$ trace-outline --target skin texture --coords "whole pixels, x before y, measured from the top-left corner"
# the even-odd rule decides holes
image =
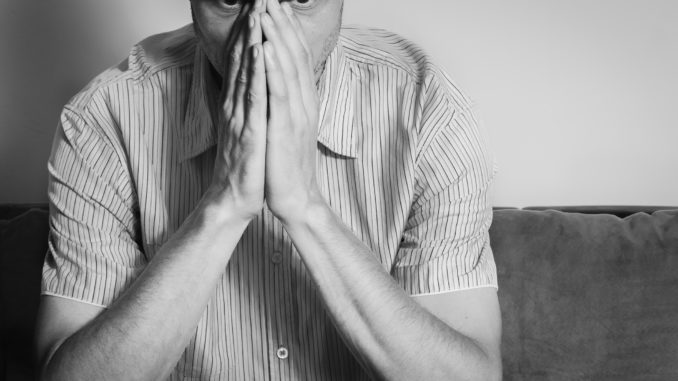
[[[224,49],[233,29],[238,27],[238,17],[251,5],[247,2],[234,1],[192,0],[191,7],[196,33],[202,46],[214,68],[223,76],[223,72],[220,68],[227,67],[229,49]],[[336,44],[340,30],[343,7],[343,0],[309,0],[305,5],[294,1],[287,1],[295,12],[308,48],[312,55],[312,65],[317,79],[322,73],[324,63]],[[234,3],[234,5],[227,5],[227,3]]]
[[[313,89],[310,56],[301,25],[292,8],[285,4],[281,7],[276,0],[268,0],[267,15],[262,15],[262,30],[268,41],[264,44],[269,103],[269,112],[265,196],[272,211],[282,222],[315,282],[333,322],[358,360],[374,379],[402,380],[423,379],[466,379],[493,380],[501,377],[501,362],[499,353],[500,321],[496,292],[492,289],[479,289],[415,299],[408,296],[383,269],[370,249],[355,236],[334,213],[321,195],[316,182],[317,94]]]
[[[222,1],[196,0],[192,3],[199,38],[217,72],[208,91],[219,132],[213,182],[194,211],[154,258],[128,291],[107,309],[57,297],[44,296],[38,321],[38,349],[45,379],[81,380],[102,379],[165,379],[179,359],[245,227],[266,202],[291,237],[325,303],[325,307],[349,348],[374,379],[403,380],[424,379],[495,380],[501,378],[500,336],[501,324],[496,290],[485,288],[410,298],[383,269],[375,256],[337,217],[320,194],[316,180],[318,96],[315,86],[321,66],[335,42],[343,4],[337,0],[311,0],[306,5],[275,0],[258,0],[252,3],[229,5]]]

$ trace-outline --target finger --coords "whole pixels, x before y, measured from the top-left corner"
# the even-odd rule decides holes
[[[297,38],[298,43],[300,44],[304,54],[306,63],[310,67],[312,67],[312,56],[311,51],[308,45],[300,22],[296,14],[292,10],[288,2],[281,6],[284,11]]]
[[[240,72],[242,57],[245,46],[245,34],[243,22],[236,22],[233,27],[238,29],[235,29],[231,32],[231,36],[233,36],[233,40],[232,44],[228,44],[229,53],[227,58],[225,75],[222,79],[222,99],[224,112],[230,117],[232,114],[234,105],[233,101],[236,88],[236,84],[238,73]]]
[[[262,34],[260,20],[261,13],[265,11],[264,0],[255,0],[249,17],[254,17],[254,23],[250,22],[250,25],[248,39],[248,46],[252,47],[257,44],[262,44]]]
[[[289,94],[286,81],[283,78],[283,73],[280,67],[279,58],[276,50],[270,41],[266,41],[263,45],[264,49],[264,56],[266,79],[268,91],[269,116],[269,121],[282,120],[286,120],[289,112]]]
[[[246,94],[248,90],[251,72],[252,50],[248,42],[243,55],[242,55],[240,67],[236,78],[235,87],[235,91],[233,101],[233,127],[237,129],[243,127],[247,106]],[[254,30],[257,22],[255,14],[250,14],[247,21],[249,30]],[[238,135],[241,131],[234,131]]]
[[[247,46],[246,45],[248,33],[246,17],[249,16],[250,4],[246,4],[242,9],[235,21],[229,35],[226,45],[227,54],[225,62],[226,68],[222,82],[222,96],[225,111],[230,112],[233,106],[233,98],[235,90],[235,82],[240,69],[242,57]]]
[[[270,0],[267,9],[276,26],[281,39],[285,43],[292,54],[295,61],[295,65],[303,68],[305,73],[310,66],[311,59],[310,52],[308,48],[300,25],[289,3],[284,3],[281,5],[277,0]],[[296,21],[296,27],[295,25],[292,20]]]
[[[269,0],[270,17],[271,23],[262,23],[262,27],[267,38],[274,43],[279,59],[281,68],[288,82],[288,87],[290,94],[292,100],[300,99],[306,109],[315,107],[315,84],[313,71],[311,70],[310,59],[308,54],[298,37],[301,32],[297,33],[294,28],[286,12],[293,13],[286,2],[282,7],[274,0]],[[285,7],[287,11],[283,10]]]
[[[293,77],[297,77],[297,69],[293,62],[293,58],[279,29],[272,17],[269,13],[263,13],[261,16],[261,20],[262,30],[267,40],[276,46],[277,57],[279,57],[281,66],[280,69],[288,76]]]
[[[300,22],[297,16],[291,8],[289,3],[284,3],[281,7],[283,8],[294,33],[297,38],[298,48],[297,58],[299,67],[301,68],[300,72],[306,74],[301,82],[302,88],[302,93],[304,96],[304,103],[309,107],[317,107],[317,94],[314,65],[313,64],[313,57],[310,49],[308,46],[307,41]]]
[[[246,114],[246,120],[241,139],[252,135],[256,139],[262,139],[265,143],[266,121],[267,103],[266,90],[266,78],[263,48],[261,44],[257,43],[251,47],[251,61],[248,88],[245,100],[246,104],[245,110]]]
[[[299,81],[299,73],[287,46],[276,29],[276,25],[268,13],[262,13],[261,20],[262,30],[267,39],[265,45],[273,54],[275,66],[275,73],[280,76],[275,80],[285,81],[285,89],[289,100],[303,100],[301,93],[301,85]],[[266,57],[267,77],[270,81],[269,69],[269,58]]]

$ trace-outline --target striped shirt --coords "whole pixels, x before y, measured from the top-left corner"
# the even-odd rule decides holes
[[[495,169],[470,101],[416,46],[391,32],[344,26],[338,44],[329,57],[318,87],[321,101],[317,156],[317,180],[329,205],[358,238],[367,244],[389,274],[411,295],[432,294],[479,287],[497,287],[495,266],[488,236],[492,215],[489,192]],[[151,37],[133,48],[127,60],[101,74],[64,107],[48,163],[51,236],[43,273],[43,293],[106,307],[126,290],[196,205],[210,183],[216,151],[216,131],[208,112],[203,74],[209,64],[190,27]],[[247,227],[170,379],[277,380],[359,380],[368,378],[332,324],[308,271],[281,224],[266,207]]]

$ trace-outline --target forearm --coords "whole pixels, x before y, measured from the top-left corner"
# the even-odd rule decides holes
[[[486,380],[496,377],[497,362],[473,340],[454,330],[423,308],[404,292],[384,269],[367,246],[361,242],[325,204],[316,204],[305,216],[294,221],[284,221],[285,226],[320,291],[328,311],[347,344],[366,370],[375,378],[392,380],[431,379],[471,379]]]
[[[181,227],[159,251],[131,287],[108,309],[87,325],[60,344],[45,364],[43,375],[47,379],[80,380],[106,379],[147,380],[166,377],[178,360],[189,340],[239,239],[247,225],[248,220],[228,211],[228,207],[207,196],[186,220]]]

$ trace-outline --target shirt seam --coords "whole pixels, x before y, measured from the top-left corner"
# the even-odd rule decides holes
[[[350,32],[342,33],[341,38],[354,44],[367,46],[374,51],[385,57],[381,59],[377,58],[369,58],[353,54],[351,48],[347,47],[346,43],[340,40],[346,53],[346,59],[358,63],[374,66],[384,65],[390,68],[404,73],[419,86],[425,81],[426,75],[422,76],[421,73],[430,71],[432,65],[430,57],[420,46],[409,40],[399,35],[380,28],[363,28],[370,33],[381,32],[386,32],[405,41],[417,50],[416,55],[421,55],[421,62],[418,62],[416,68],[410,67],[403,63],[399,63],[397,59],[388,57],[395,57],[394,53],[387,50],[365,44],[360,38],[352,36]],[[341,28],[343,30],[355,30],[362,28],[358,25],[348,25]],[[383,35],[378,37],[383,40]]]
[[[73,111],[83,112],[84,113],[88,112],[96,98],[105,99],[111,89],[121,83],[128,82],[132,82],[136,84],[151,80],[172,69],[183,69],[192,65],[192,62],[166,66],[160,69],[146,72],[138,73],[138,70],[130,71],[126,71],[115,74],[99,83],[92,84],[93,88],[89,91],[86,90],[75,95],[63,108],[69,108]],[[112,67],[107,70],[114,70]],[[97,77],[91,80],[95,81]]]
[[[64,295],[49,291],[41,291],[41,295],[43,295],[57,297],[86,304],[106,309],[109,309],[109,307],[104,305],[87,301],[73,297]]]
[[[493,169],[489,174],[485,182],[483,183],[471,193],[468,193],[461,197],[450,200],[452,202],[457,202],[462,201],[470,197],[474,196],[480,191],[487,191],[491,185],[494,181],[496,176],[496,171]],[[410,215],[417,213],[424,209],[428,203],[430,201],[453,185],[457,182],[455,181],[449,184],[439,191],[440,192],[435,193],[429,197],[424,198],[420,198],[416,200],[416,205],[414,202],[410,211]]]
[[[495,284],[484,284],[486,285],[481,285],[465,287],[454,289],[442,291],[430,292],[422,293],[410,294],[411,297],[424,296],[431,296],[444,294],[457,292],[461,291],[465,291],[484,288],[493,288],[498,291],[499,287]]]
[[[74,117],[80,120],[84,125],[80,127],[85,127],[91,130],[93,134],[96,134],[100,142],[112,151],[119,167],[127,176],[131,182],[130,187],[131,187],[129,197],[124,197],[124,195],[121,191],[120,184],[116,183],[115,191],[120,195],[122,200],[129,205],[128,207],[133,208],[136,202],[135,197],[136,191],[133,185],[134,183],[132,173],[125,160],[118,155],[117,151],[108,137],[104,135],[91,125],[86,116],[81,114],[88,112],[85,110],[78,110],[69,105],[64,106],[64,112],[69,112]],[[81,153],[82,147],[77,144],[73,144],[77,149],[74,151],[82,158],[84,163],[91,169],[90,163],[83,158]],[[119,142],[121,150],[125,151],[124,147]],[[84,193],[80,193],[79,196],[84,196]],[[88,195],[87,195],[90,199],[92,198]]]

